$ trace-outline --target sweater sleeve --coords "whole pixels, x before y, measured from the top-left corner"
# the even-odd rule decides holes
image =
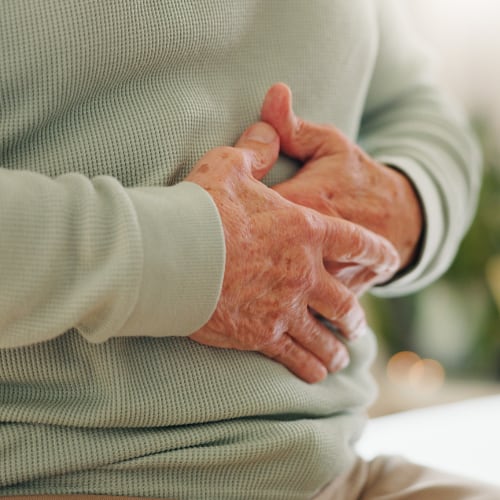
[[[481,178],[481,158],[476,144],[463,116],[433,80],[433,59],[412,30],[398,2],[394,0],[377,0],[379,31],[378,55],[371,82],[360,134],[360,144],[375,160],[399,169],[411,180],[419,196],[424,210],[425,226],[421,250],[418,260],[412,267],[387,285],[375,288],[374,293],[380,296],[396,296],[414,292],[426,286],[445,272],[453,260],[461,240],[474,215]]]
[[[53,179],[31,172],[0,169],[0,274],[0,348],[8,348],[27,345],[51,339],[74,327],[89,341],[100,342],[115,336],[181,336],[191,334],[209,319],[217,303],[223,275],[225,254],[224,237],[218,212],[210,196],[196,184],[184,182],[172,187],[136,188],[127,189],[110,177],[99,177],[91,180],[79,174],[69,174]]]

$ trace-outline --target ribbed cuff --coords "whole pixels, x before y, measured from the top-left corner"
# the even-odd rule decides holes
[[[135,207],[142,236],[144,260],[142,281],[136,306],[118,336],[187,336],[203,326],[210,318],[217,304],[222,284],[225,261],[225,248],[223,228],[217,208],[209,194],[196,183],[184,182],[172,187],[133,188],[128,192]]]

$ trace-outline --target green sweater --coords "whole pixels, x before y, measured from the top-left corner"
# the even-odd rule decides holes
[[[368,369],[376,347],[371,333],[350,345],[351,365],[318,385],[305,384],[280,365],[256,353],[208,348],[185,338],[208,320],[218,300],[224,267],[224,241],[219,214],[209,195],[197,185],[182,181],[200,156],[213,147],[233,144],[242,131],[257,119],[266,89],[279,80],[291,85],[297,114],[320,123],[333,123],[380,161],[397,166],[412,179],[426,209],[426,235],[420,260],[414,269],[378,292],[387,295],[411,292],[434,280],[449,264],[472,215],[480,175],[478,155],[462,122],[431,81],[427,56],[398,13],[395,0],[152,0],[148,1],[96,0],[1,0],[0,13],[0,494],[65,493],[119,494],[196,499],[306,499],[351,464],[354,444],[362,427],[364,409],[375,393]],[[269,185],[291,176],[299,166],[282,156],[266,179]]]

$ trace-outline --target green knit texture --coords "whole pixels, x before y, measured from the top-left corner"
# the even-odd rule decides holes
[[[0,214],[10,237],[0,243],[0,267],[15,274],[15,279],[1,282],[0,305],[16,326],[18,306],[31,329],[9,330],[9,348],[0,349],[0,494],[77,493],[171,497],[181,500],[268,499],[307,499],[353,463],[353,445],[362,428],[364,411],[376,392],[368,370],[376,348],[372,333],[349,345],[351,360],[348,368],[316,385],[305,384],[276,362],[256,353],[209,348],[185,338],[193,324],[208,320],[211,304],[216,299],[223,261],[217,217],[209,214],[202,243],[178,247],[194,261],[164,263],[177,278],[163,284],[157,303],[171,304],[186,292],[178,284],[179,276],[186,276],[185,285],[210,295],[205,304],[189,295],[182,306],[148,313],[143,326],[135,306],[152,273],[142,273],[139,260],[156,252],[139,246],[142,240],[154,247],[154,231],[145,237],[144,214],[153,214],[153,195],[146,188],[164,187],[166,199],[204,153],[217,146],[232,145],[246,127],[257,120],[265,92],[274,82],[285,81],[292,89],[296,113],[312,121],[334,124],[356,141],[368,98],[372,118],[389,107],[391,94],[402,100],[411,84],[390,68],[393,79],[370,93],[371,80],[378,65],[389,63],[378,54],[380,37],[393,31],[379,28],[379,6],[390,2],[330,0],[307,1],[219,0],[2,0],[0,12],[0,173],[14,185],[22,183],[21,171],[41,174],[26,195],[36,206],[18,199],[17,212]],[[72,261],[64,258],[74,250],[61,235],[73,233],[68,221],[76,220],[80,209],[86,215],[77,228],[102,247],[102,270],[85,300],[72,290]],[[433,157],[424,133],[409,145],[402,144],[391,153],[395,158],[410,156],[415,169]],[[44,304],[43,281],[58,276],[68,286],[30,323],[30,310]],[[83,198],[72,199],[68,186],[72,181],[81,191],[99,193],[112,216],[88,210]],[[433,100],[426,109],[408,107],[410,131],[425,131],[429,115],[442,113]],[[271,185],[295,174],[298,164],[283,155],[265,180]],[[56,192],[65,194],[58,203],[50,198],[46,182],[76,172],[86,179],[109,178],[91,185],[76,177],[60,181]],[[389,147],[403,129],[388,128],[382,141],[371,135],[366,142],[390,157]],[[97,304],[102,308],[78,330],[65,305],[78,312]],[[45,238],[51,237],[61,257],[46,271],[44,258],[51,252]],[[81,279],[93,254],[75,262]],[[130,314],[137,331],[120,334]],[[194,195],[201,217],[210,205]],[[31,290],[42,290],[26,305],[21,298]],[[51,330],[53,324],[64,325],[69,321],[67,332]],[[69,206],[72,219],[57,218]],[[134,217],[134,209],[148,205],[140,217]],[[181,208],[169,215],[183,221]],[[451,162],[440,151],[440,166]],[[162,206],[160,191],[154,191],[155,202]]]

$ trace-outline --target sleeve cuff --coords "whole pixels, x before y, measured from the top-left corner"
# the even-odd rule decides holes
[[[223,280],[225,261],[224,233],[217,207],[208,193],[195,183],[183,182],[171,187],[130,188],[129,195],[137,214],[143,245],[143,273],[137,303],[118,336],[187,336],[201,327],[209,320],[218,302]]]

